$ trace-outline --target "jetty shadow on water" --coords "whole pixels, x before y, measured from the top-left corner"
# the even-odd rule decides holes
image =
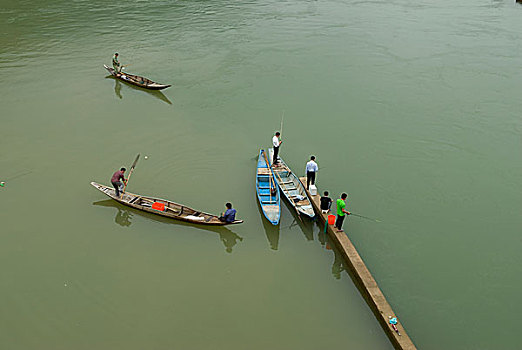
[[[142,91],[157,98],[170,105],[172,105],[172,103],[164,93],[158,90],[149,90],[139,87],[133,85],[128,83],[124,83],[120,80],[111,75],[107,76],[106,75],[106,79],[111,79],[115,81],[115,83],[114,90],[116,95],[119,99],[123,99],[123,96],[121,92],[123,84],[124,85],[135,90],[137,90]]]
[[[225,251],[228,253],[232,253],[232,249],[238,242],[243,240],[243,238],[224,226],[207,226],[192,224],[167,218],[131,208],[123,205],[111,199],[110,199],[93,202],[92,204],[96,206],[111,207],[117,209],[115,220],[117,224],[123,227],[127,227],[131,225],[133,215],[137,213],[150,220],[167,224],[174,224],[174,225],[195,227],[202,230],[213,232],[219,234],[221,241],[225,247]]]

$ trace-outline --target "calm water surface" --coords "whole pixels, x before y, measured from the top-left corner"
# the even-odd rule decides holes
[[[0,7],[0,72],[1,76],[0,177],[7,185],[0,189],[0,301],[0,339],[5,349],[338,349],[392,349],[391,344],[316,223],[300,221],[284,206],[279,228],[266,224],[255,200],[253,174],[259,148],[267,146],[285,111],[282,157],[301,175],[308,156],[316,154],[321,169],[317,184],[335,195],[347,190],[351,211],[382,220],[382,224],[351,217],[346,224],[347,232],[419,349],[518,349],[521,281],[522,139],[522,69],[522,7],[510,1],[336,1],[124,1],[2,1]],[[123,165],[128,167],[138,152],[150,158],[141,159],[129,185],[132,192],[159,196],[218,214],[227,200],[233,202],[245,224],[209,230],[138,212],[112,202],[88,185],[90,181],[108,183],[113,171]],[[116,50],[130,71],[173,86],[162,93],[144,91],[108,78],[103,68]]]

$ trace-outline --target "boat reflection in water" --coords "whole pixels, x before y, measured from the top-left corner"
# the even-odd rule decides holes
[[[172,103],[164,93],[158,90],[149,90],[138,87],[131,84],[124,83],[120,80],[111,75],[107,76],[106,75],[106,79],[111,79],[115,81],[115,83],[114,90],[116,95],[119,99],[123,99],[123,96],[121,92],[123,84],[130,88],[141,91],[153,96],[158,99],[170,105],[172,105]]]
[[[243,240],[243,238],[224,226],[197,226],[187,223],[140,211],[127,207],[111,199],[103,200],[91,203],[96,206],[111,207],[117,209],[115,220],[117,224],[123,227],[127,227],[131,225],[133,215],[137,213],[146,218],[157,222],[186,226],[196,227],[201,230],[210,231],[219,234],[220,240],[225,247],[225,251],[228,253],[232,253],[233,248],[238,242]]]

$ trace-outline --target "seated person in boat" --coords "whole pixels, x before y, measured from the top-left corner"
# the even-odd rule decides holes
[[[120,76],[121,71],[122,67],[118,59],[119,54],[117,53],[115,53],[112,59],[112,62],[113,68],[117,76]]]
[[[329,212],[333,201],[332,200],[328,195],[329,195],[329,191],[325,191],[323,196],[320,199],[320,208],[322,212],[323,213],[327,213]]]
[[[124,178],[124,174],[126,170],[127,169],[123,167],[118,171],[116,171],[113,175],[111,179],[112,184],[115,189],[116,197],[120,197],[120,192],[123,192],[123,183],[127,183],[125,182],[128,181]],[[122,183],[120,180],[124,181]]]
[[[226,207],[227,209],[224,213],[223,212],[219,218],[220,221],[228,223],[231,223],[235,221],[236,210],[232,208],[232,204],[230,203],[226,203]]]

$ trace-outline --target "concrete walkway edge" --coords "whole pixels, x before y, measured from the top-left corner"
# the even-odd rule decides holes
[[[360,289],[367,302],[395,348],[398,349],[412,350],[416,348],[412,341],[407,334],[398,317],[399,322],[396,325],[401,335],[399,336],[393,329],[389,323],[389,316],[397,317],[379,287],[349,238],[344,232],[338,232],[332,225],[328,225],[327,220],[327,215],[331,214],[322,214],[320,208],[320,195],[318,190],[318,195],[313,196],[307,191],[315,211],[316,211],[318,219],[328,226],[327,231],[329,236],[339,250],[346,264],[351,270],[355,278],[359,284]],[[302,177],[300,179],[306,190],[306,178]]]

